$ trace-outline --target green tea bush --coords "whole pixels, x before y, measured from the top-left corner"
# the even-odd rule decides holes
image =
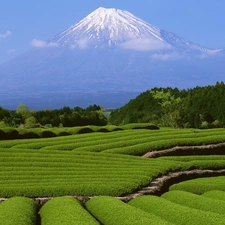
[[[86,203],[86,206],[87,210],[103,224],[106,225],[127,225],[154,224],[160,225],[160,224],[164,225],[171,224],[165,220],[152,214],[143,211],[137,208],[127,204],[115,198],[106,196],[100,196],[102,197],[97,197],[90,200]]]
[[[69,132],[65,131],[62,131],[58,133],[58,136],[66,136],[71,135]]]
[[[92,128],[86,127],[84,128],[78,129],[80,130],[76,133],[80,134],[83,134],[95,132],[91,129]]]
[[[96,131],[98,132],[111,132],[106,128],[101,128]]]
[[[146,125],[142,126],[136,126],[131,129],[144,129],[155,130],[159,130],[159,127],[155,125]]]
[[[201,178],[199,178],[182,182],[172,185],[169,189],[170,191],[175,190],[180,190],[189,192],[200,195],[204,193],[212,190],[216,190],[225,191],[225,178],[224,176],[220,176],[220,177]]]
[[[170,191],[160,196],[168,200],[181,205],[188,206],[188,207],[202,210],[212,212],[221,214],[225,214],[225,206],[224,201],[216,200],[215,200],[199,195],[188,192],[182,191],[176,190],[178,191]]]
[[[208,212],[196,209],[190,208],[189,207],[174,203],[161,197],[153,196],[142,196],[134,199],[129,202],[129,205],[133,206],[162,218],[166,219],[172,223],[179,225],[183,224],[188,225],[207,225],[205,224],[215,225],[224,224],[225,216],[216,213]]]
[[[29,139],[36,138],[40,138],[40,137],[37,133],[30,131],[27,132],[22,134],[20,134],[20,138],[23,139]]]
[[[213,190],[212,191],[208,191],[202,194],[202,196],[208,197],[213,199],[218,200],[225,201],[225,191]]]
[[[7,139],[7,135],[4,131],[0,129],[0,140],[6,140]]]
[[[40,211],[41,220],[41,224],[44,225],[95,225],[99,224],[83,207],[79,201],[75,199],[73,199],[69,197],[58,197],[51,200],[44,204]]]
[[[56,134],[53,132],[49,130],[45,130],[41,132],[41,137],[43,138],[56,137]]]
[[[21,197],[13,197],[1,203],[0,204],[0,224],[5,225],[36,225],[37,216],[37,212],[39,207],[37,203],[34,201],[27,198]]]

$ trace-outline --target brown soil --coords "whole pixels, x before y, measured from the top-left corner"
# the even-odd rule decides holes
[[[155,158],[163,156],[178,156],[197,155],[225,155],[225,143],[220,143],[218,144],[213,144],[197,146],[177,146],[172,148],[154,151],[148,152],[147,153],[142,156],[144,157],[151,158]]]

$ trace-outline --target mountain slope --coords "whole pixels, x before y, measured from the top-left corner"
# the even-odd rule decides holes
[[[156,86],[175,86],[182,88],[211,84],[222,80],[225,74],[224,61],[224,50],[220,49],[213,50],[198,45],[179,37],[172,33],[157,28],[126,11],[114,9],[106,9],[100,7],[79,22],[47,41],[45,45],[39,46],[28,51],[4,64],[0,65],[0,82],[2,86],[0,90],[0,106],[13,107],[22,102],[26,103],[33,108],[60,107],[64,105],[75,106],[75,105],[86,106],[90,104],[100,104],[106,107],[117,107],[124,104],[139,93]]]

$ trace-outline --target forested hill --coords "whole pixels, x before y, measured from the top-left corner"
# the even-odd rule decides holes
[[[154,88],[141,94],[124,106],[111,113],[109,120],[110,123],[116,125],[129,123],[144,122],[152,123],[157,125],[175,127],[189,127],[200,128],[221,127],[225,127],[225,84],[222,82],[218,82],[212,86],[196,87],[192,89],[183,90],[179,90],[176,88]]]

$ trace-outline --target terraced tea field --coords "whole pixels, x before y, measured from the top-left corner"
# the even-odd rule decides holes
[[[155,181],[164,175],[193,171],[194,175],[190,178],[200,177],[198,171],[205,171],[204,176],[221,176],[214,178],[209,178],[214,184],[213,188],[206,188],[200,191],[196,184],[192,189],[190,184],[176,183],[187,179],[179,176],[168,184],[175,184],[169,188],[174,192],[176,185],[186,186],[188,190],[199,190],[189,195],[185,195],[185,199],[208,192],[217,189],[217,183],[221,192],[225,191],[223,182],[225,174],[225,129],[198,130],[194,129],[164,129],[158,130],[136,129],[112,132],[98,132],[40,139],[0,140],[0,198],[10,198],[0,204],[0,224],[8,225],[19,224],[35,224],[37,220],[39,224],[155,224],[195,224],[225,224],[225,216],[221,213],[217,216],[216,212],[208,212],[209,216],[204,216],[207,210],[203,207],[197,209],[189,205],[173,202],[164,197],[163,190],[154,193]],[[174,206],[174,211],[179,209],[181,213],[184,211],[198,215],[199,221],[193,220],[181,222],[172,212]],[[138,203],[138,198],[142,202],[154,202],[155,208],[150,211],[140,207],[144,203]],[[157,157],[151,158],[143,157],[154,151],[160,152]],[[34,201],[42,201],[42,198],[51,198],[42,207]],[[162,197],[151,196],[136,196],[146,194],[156,194]],[[18,207],[24,209],[23,211],[14,209]],[[207,147],[207,156],[203,153]],[[156,212],[160,207],[160,215]],[[71,198],[59,196],[73,196]],[[204,199],[210,197],[204,195]],[[183,188],[181,192],[187,191]],[[13,214],[8,217],[4,215]],[[18,218],[20,214],[21,223]],[[176,153],[179,147],[179,154]],[[214,173],[209,174],[209,170]],[[18,214],[12,213],[18,211]],[[18,198],[15,196],[23,196]],[[169,157],[166,152],[169,152]],[[188,157],[185,152],[188,152]]]

